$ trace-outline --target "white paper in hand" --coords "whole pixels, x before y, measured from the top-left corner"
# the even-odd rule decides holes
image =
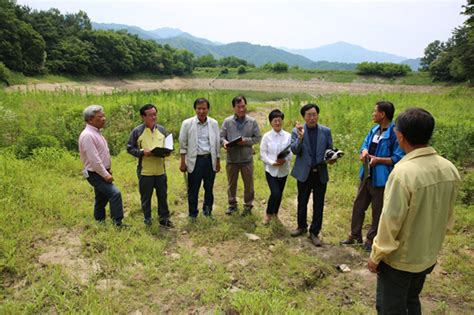
[[[171,133],[165,138],[164,148],[171,150],[173,150],[173,137]]]

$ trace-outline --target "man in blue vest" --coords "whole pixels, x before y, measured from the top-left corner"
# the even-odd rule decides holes
[[[366,164],[364,172],[364,164],[360,170],[360,183],[352,211],[351,232],[346,240],[340,242],[344,245],[362,244],[362,227],[364,222],[365,212],[370,204],[372,204],[372,220],[371,225],[367,233],[367,237],[363,247],[366,251],[370,252],[373,240],[376,234],[379,220],[383,205],[384,191],[388,177],[394,166],[404,155],[403,150],[399,147],[392,122],[395,110],[394,106],[391,102],[385,101],[380,101],[376,103],[372,118],[377,125],[370,130],[364,141],[360,150],[360,160]]]

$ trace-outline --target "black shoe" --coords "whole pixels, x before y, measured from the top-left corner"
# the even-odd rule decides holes
[[[129,229],[130,227],[130,225],[125,224],[121,222],[117,222],[116,224],[115,222],[115,227],[119,229]]]
[[[165,220],[160,220],[159,224],[164,227],[167,228],[174,228],[174,224],[168,219],[163,219]]]
[[[372,248],[372,243],[366,242],[365,242],[363,246],[364,251],[369,252],[371,252]]]
[[[298,228],[290,232],[290,235],[293,237],[297,237],[307,233],[307,228]]]
[[[235,212],[237,211],[237,207],[233,206],[229,206],[225,212],[226,215],[231,215]]]
[[[212,217],[212,209],[208,206],[204,206],[202,211],[204,216],[208,217]]]
[[[152,219],[150,218],[148,219],[144,219],[144,223],[146,227],[151,227],[152,225]]]
[[[314,246],[318,247],[322,247],[322,243],[318,236],[317,236],[313,234],[311,232],[309,237]]]
[[[349,237],[347,239],[340,242],[341,245],[358,245],[362,244],[362,237],[355,237],[351,235],[349,235]]]
[[[244,209],[241,215],[243,217],[251,215],[252,213],[251,211],[252,207],[250,207],[246,206],[245,208],[244,206]]]

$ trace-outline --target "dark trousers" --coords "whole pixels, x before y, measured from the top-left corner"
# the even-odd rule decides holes
[[[373,187],[371,177],[361,181],[356,198],[353,204],[351,226],[351,235],[355,238],[362,238],[362,228],[364,221],[366,211],[371,203],[372,205],[372,220],[371,225],[367,233],[367,239],[369,242],[373,240],[377,233],[378,225],[383,205],[384,187]]]
[[[116,224],[120,224],[123,218],[123,207],[121,193],[119,189],[112,183],[109,183],[104,180],[104,178],[95,172],[89,172],[89,176],[87,179],[89,183],[94,189],[95,195],[94,214],[94,218],[98,221],[104,221],[106,217],[105,207],[109,201],[110,204],[110,212],[112,220]]]
[[[377,276],[376,308],[378,314],[388,315],[389,314],[421,314],[421,304],[419,298],[419,294],[421,293],[427,274],[431,273],[434,267],[434,265],[423,271],[418,273],[413,273],[395,269],[381,261],[379,267],[379,272]]]
[[[151,220],[151,199],[153,194],[153,190],[155,189],[157,198],[158,208],[158,213],[160,220],[164,220],[169,218],[169,210],[167,200],[167,179],[166,174],[156,176],[147,176],[139,175],[139,189],[141,197],[141,204],[144,215],[145,222]]]
[[[266,213],[270,215],[273,214],[278,214],[279,208],[281,203],[282,197],[286,182],[287,176],[279,178],[271,176],[268,172],[265,172],[267,182],[270,189],[270,196],[268,200],[267,206]]]
[[[305,229],[307,228],[307,206],[311,192],[313,193],[313,216],[309,232],[317,237],[321,229],[323,217],[324,200],[327,186],[327,183],[321,183],[318,173],[310,171],[310,173],[306,181],[304,182],[297,181],[298,197],[298,207],[297,211],[298,221],[298,228]]]
[[[204,194],[203,211],[204,215],[210,215],[211,213],[214,199],[213,192],[214,181],[216,174],[212,166],[212,159],[210,154],[205,156],[197,156],[195,166],[193,172],[188,174],[188,208],[190,217],[197,217],[198,213],[198,198],[201,182],[203,182]]]

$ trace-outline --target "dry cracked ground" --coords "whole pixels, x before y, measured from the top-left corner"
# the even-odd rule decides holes
[[[254,91],[281,92],[293,93],[300,92],[307,93],[314,96],[337,93],[365,94],[372,92],[433,93],[441,93],[447,90],[445,87],[435,86],[393,85],[388,84],[366,83],[344,83],[328,82],[314,79],[306,81],[290,80],[249,80],[227,79],[176,78],[161,80],[117,80],[113,79],[82,82],[44,83],[25,85],[17,85],[6,88],[9,90],[24,90],[61,91],[78,91],[96,94],[107,93],[111,93],[115,91],[141,91],[193,89],[204,90],[208,89],[225,90]]]

